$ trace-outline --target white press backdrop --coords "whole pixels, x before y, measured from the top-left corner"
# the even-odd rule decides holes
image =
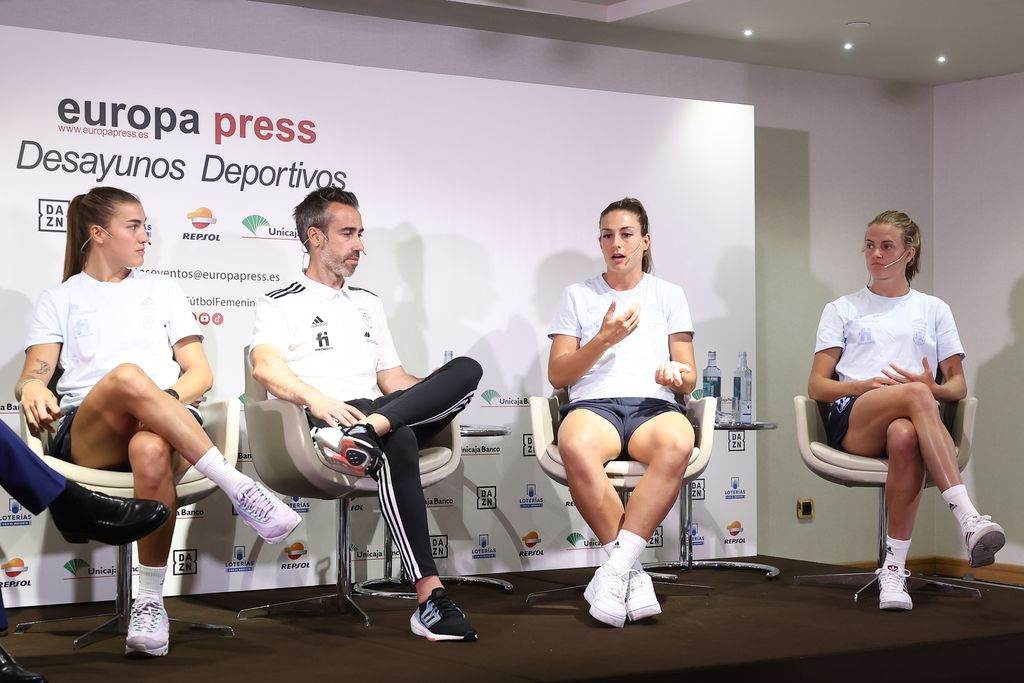
[[[140,195],[154,230],[145,268],[170,274],[182,285],[202,326],[216,381],[212,396],[237,396],[242,392],[241,348],[248,342],[254,302],[261,293],[290,282],[303,263],[289,212],[312,186],[341,181],[361,199],[369,255],[352,281],[382,295],[405,368],[420,375],[439,365],[445,350],[472,356],[484,365],[484,380],[463,421],[507,426],[508,437],[464,439],[462,472],[426,492],[441,573],[475,573],[597,564],[592,534],[568,502],[567,490],[548,481],[534,461],[525,396],[547,393],[545,333],[562,286],[601,272],[595,222],[603,206],[625,195],[639,196],[650,210],[656,275],[684,286],[692,308],[700,366],[715,349],[727,381],[739,351],[754,352],[753,109],[746,106],[388,70],[0,27],[0,58],[10,66],[0,74],[0,222],[7,247],[0,252],[0,298],[9,326],[0,339],[0,386],[7,387],[2,419],[15,428],[18,419],[10,390],[20,372],[24,337],[39,292],[60,280],[64,238],[62,216],[69,198],[99,183],[120,186]],[[166,592],[172,594],[331,583],[334,575],[334,502],[291,500],[305,520],[285,546],[266,546],[233,517],[225,497],[216,494],[179,513]],[[0,583],[10,606],[107,599],[113,595],[113,549],[65,544],[53,528],[5,495],[6,514],[0,515]],[[753,438],[737,444],[718,432],[711,464],[696,490],[694,537],[699,558],[756,553],[756,491]],[[374,500],[355,504],[353,542],[358,577],[379,574],[383,526]],[[678,515],[672,511],[644,559],[673,558],[678,552]],[[240,466],[253,475],[243,426]],[[204,208],[217,221],[204,225]]]

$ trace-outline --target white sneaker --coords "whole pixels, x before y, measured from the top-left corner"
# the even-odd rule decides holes
[[[591,580],[586,587],[584,593],[584,597],[588,604],[592,604],[597,593],[599,585],[602,583],[605,575],[604,565],[600,565]]]
[[[300,515],[275,496],[261,483],[249,480],[238,485],[231,497],[235,508],[244,522],[255,530],[267,542],[273,544],[284,540],[301,521]]]
[[[914,606],[907,590],[906,579],[910,577],[910,572],[904,568],[902,572],[896,564],[890,564],[875,570],[879,586],[879,608],[883,610],[910,610]]]
[[[975,515],[965,521],[963,530],[966,549],[971,567],[980,567],[989,565],[993,563],[996,552],[1002,548],[1006,541],[1005,532],[1000,525],[992,521],[989,515],[979,516]]]
[[[151,656],[165,656],[169,649],[169,621],[167,613],[161,601],[153,598],[141,597],[132,604],[125,648],[125,655],[139,654]]]
[[[617,574],[607,561],[596,572],[591,582],[594,586],[589,613],[596,619],[604,623],[617,628],[623,628],[627,615],[625,603],[627,589],[626,574]]]
[[[654,616],[661,613],[661,607],[654,590],[652,579],[646,572],[633,569],[628,574],[628,584],[625,604],[627,615],[630,621],[635,621]]]

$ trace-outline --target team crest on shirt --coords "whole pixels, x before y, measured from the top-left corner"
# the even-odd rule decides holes
[[[863,344],[875,344],[873,337],[872,331],[870,327],[862,327],[858,332],[858,343]]]
[[[367,310],[361,308],[359,309],[363,322],[366,327],[372,329],[373,327],[373,321],[371,316]]]
[[[926,331],[924,327],[920,327],[914,329],[913,336],[913,341],[915,345],[921,346],[926,343]]]

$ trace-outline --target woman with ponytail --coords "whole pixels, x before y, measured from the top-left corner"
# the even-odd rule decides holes
[[[14,390],[32,432],[55,431],[50,450],[55,456],[89,468],[133,470],[137,497],[159,500],[172,510],[176,507],[175,476],[192,464],[224,490],[244,521],[270,543],[282,541],[300,521],[299,516],[261,485],[228,465],[202,429],[199,414],[192,405],[210,389],[213,377],[201,344],[202,336],[182,290],[170,278],[140,272],[149,240],[144,210],[137,196],[115,187],[98,187],[73,199],[69,207],[63,283],[42,294],[26,343],[26,364]],[[125,654],[160,656],[168,652],[168,618],[162,602],[162,587],[174,524],[173,514],[165,524],[139,542],[139,594],[132,607]],[[57,365],[63,370],[56,387],[60,400],[47,388]]]
[[[638,558],[658,525],[662,522],[677,499],[694,444],[694,431],[677,399],[693,390],[696,382],[692,322],[683,288],[652,276],[651,241],[647,214],[639,199],[625,198],[607,206],[600,216],[598,242],[607,267],[603,274],[566,288],[548,335],[552,339],[548,371],[549,380],[556,389],[568,387],[570,403],[563,407],[558,443],[574,503],[609,555],[607,561],[598,568],[585,593],[593,618],[616,627],[661,613],[650,576],[644,572]],[[605,473],[604,464],[619,457],[646,463],[647,469],[625,509]]]

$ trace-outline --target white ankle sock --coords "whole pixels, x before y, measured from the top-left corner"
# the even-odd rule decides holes
[[[230,495],[240,483],[253,481],[249,477],[228,464],[219,450],[214,446],[194,465],[197,470],[212,481],[220,488]]]
[[[895,539],[887,535],[886,538],[886,547],[885,564],[888,568],[891,565],[896,565],[898,571],[902,572],[905,568],[907,558],[911,540]]]
[[[948,506],[963,529],[966,520],[973,516],[978,516],[979,514],[969,497],[965,485],[961,484],[949,488],[941,494]]]
[[[625,529],[621,529],[616,540],[618,545],[612,552],[608,561],[617,572],[621,574],[630,570],[638,562],[640,555],[646,547],[647,540]]]
[[[140,564],[138,574],[139,579],[137,599],[145,597],[162,602],[162,590],[164,582],[166,570],[166,566],[151,567]]]
[[[606,554],[610,558],[613,552],[616,547],[616,542],[614,540],[606,544],[603,544],[602,547]]]

